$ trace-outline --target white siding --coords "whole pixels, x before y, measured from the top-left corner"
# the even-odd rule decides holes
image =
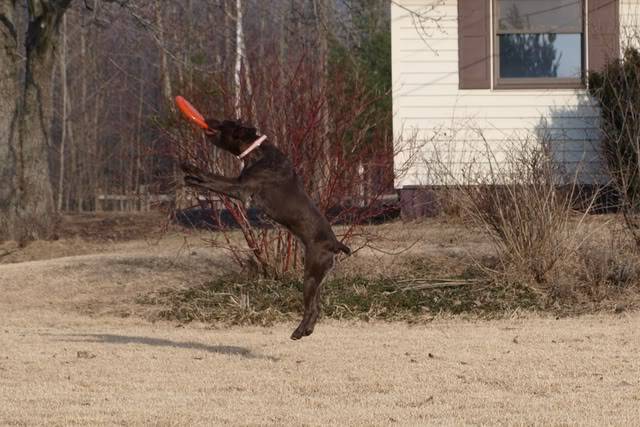
[[[457,0],[399,0],[400,4],[408,9],[420,12],[432,9],[432,3],[438,5],[427,14],[435,19],[417,25],[408,11],[392,2],[392,39],[394,131],[396,136],[396,187],[437,184],[441,182],[433,173],[435,157],[457,169],[471,162],[480,162],[486,151],[486,144],[497,159],[503,158],[505,150],[511,149],[513,143],[536,139],[537,132],[544,132],[551,137],[554,155],[569,164],[583,162],[594,165],[597,161],[598,132],[597,127],[598,112],[585,90],[458,90],[458,49]],[[637,35],[640,16],[638,9],[639,0],[621,0],[620,12],[622,45],[630,35]]]
[[[620,13],[621,27],[620,31],[621,35],[621,41],[622,49],[630,41],[634,44],[638,44],[640,33],[640,7],[639,9],[640,1],[638,0],[622,0],[620,6]]]

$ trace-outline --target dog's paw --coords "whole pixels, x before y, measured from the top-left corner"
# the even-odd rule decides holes
[[[292,334],[291,337],[292,340],[298,340],[306,336],[308,336],[312,334],[314,330],[314,326],[310,325],[309,326],[300,324],[298,327]]]
[[[298,327],[292,334],[290,338],[293,340],[298,340],[305,336],[304,329],[300,327]]]

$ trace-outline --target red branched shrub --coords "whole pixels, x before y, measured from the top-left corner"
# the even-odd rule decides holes
[[[389,207],[383,203],[382,196],[393,191],[393,156],[392,141],[386,126],[373,121],[369,106],[377,99],[346,70],[334,70],[324,85],[319,84],[317,65],[309,61],[306,54],[300,53],[295,61],[285,62],[278,59],[278,55],[268,55],[251,75],[251,93],[243,87],[241,107],[243,121],[253,124],[291,159],[308,192],[333,224],[346,224],[337,233],[339,239],[348,240],[357,234],[357,226],[383,214]],[[211,211],[213,219],[224,235],[222,246],[230,251],[234,260],[244,268],[253,266],[262,276],[279,277],[298,270],[302,261],[298,241],[287,231],[279,227],[258,227],[249,220],[248,206],[242,206],[237,202],[213,193],[198,198],[194,195],[195,204]],[[174,136],[175,155],[178,161],[187,161],[205,170],[226,175],[238,175],[241,166],[237,159],[208,144],[200,132],[184,124]],[[184,93],[206,116],[220,118],[233,117],[232,91],[221,77],[217,82],[209,82],[209,87],[215,87],[217,92],[206,97],[196,93]],[[220,216],[221,210],[226,210],[239,226],[248,248],[239,247],[229,236]]]

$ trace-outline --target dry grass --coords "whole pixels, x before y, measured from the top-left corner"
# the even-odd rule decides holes
[[[544,308],[544,301],[528,287],[516,284],[504,286],[485,282],[479,279],[460,277],[433,279],[426,273],[421,273],[422,278],[397,279],[346,276],[329,279],[324,283],[321,298],[323,318],[342,320],[423,322],[443,314],[469,314],[484,318],[502,317],[518,310],[531,311]],[[290,321],[302,315],[302,282],[298,280],[278,281],[262,279],[248,280],[231,274],[198,286],[172,287],[149,293],[137,298],[138,303],[156,308],[155,315],[161,319],[185,322],[197,321],[211,323],[218,326],[241,325],[272,325],[277,322]]]
[[[53,306],[62,311],[78,311],[88,314],[116,314],[122,316],[142,313],[141,308],[134,301],[137,295],[162,287],[173,286],[185,286],[191,283],[200,283],[222,273],[230,271],[220,253],[212,252],[197,234],[186,239],[180,235],[168,235],[159,241],[137,240],[133,241],[99,243],[74,239],[71,248],[73,255],[67,257],[65,252],[60,253],[59,247],[70,241],[37,242],[12,254],[12,263],[0,264],[0,287],[2,294],[0,301],[0,310],[9,311],[28,308],[38,310]]]
[[[222,425],[415,425],[419,424],[458,425],[465,424],[512,425],[636,425],[640,408],[639,315],[581,317],[577,319],[521,318],[496,321],[437,320],[427,325],[411,327],[404,324],[323,322],[312,337],[295,343],[287,338],[293,324],[267,328],[246,327],[218,330],[192,326],[178,329],[169,324],[152,325],[129,321],[46,314],[40,318],[0,315],[3,329],[0,333],[0,424],[5,425]]]
[[[314,335],[296,343],[288,339],[295,320],[268,327],[214,328],[195,322],[180,327],[174,322],[147,322],[147,308],[135,303],[135,297],[164,288],[203,284],[230,268],[223,253],[210,250],[197,233],[187,239],[170,233],[158,244],[142,241],[87,242],[78,240],[74,256],[60,257],[59,245],[68,240],[39,245],[36,258],[33,246],[13,254],[15,263],[0,265],[0,425],[210,425],[214,424],[273,425],[499,424],[508,425],[630,425],[638,422],[640,402],[640,315],[627,309],[613,315],[614,306],[605,306],[611,313],[559,319],[516,312],[500,320],[440,316],[422,324],[321,320]],[[492,256],[491,248],[479,234],[468,232],[458,223],[427,221],[421,224],[388,224],[377,229],[389,239],[379,243],[385,251],[399,247],[397,242],[422,239],[403,255],[428,259],[421,267],[435,278],[461,274],[469,257]],[[393,275],[404,266],[394,258],[366,249],[339,265],[336,277],[364,273]],[[617,256],[588,271],[592,280],[618,286],[634,274],[627,272],[623,259]],[[620,272],[611,277],[606,270]]]

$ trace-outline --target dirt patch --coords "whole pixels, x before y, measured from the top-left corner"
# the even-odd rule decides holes
[[[0,265],[0,288],[4,297],[0,300],[0,310],[50,309],[64,311],[71,310],[93,315],[102,314],[132,315],[148,309],[135,303],[136,296],[163,287],[196,284],[233,270],[234,266],[217,251],[212,249],[198,236],[167,235],[161,241],[151,242],[143,240],[105,244],[90,254],[65,256],[55,250],[60,241],[33,244],[44,246],[40,253],[45,259]],[[22,250],[30,257],[34,256],[33,247]],[[81,248],[85,252],[92,247],[90,243]]]
[[[157,211],[153,211],[146,213],[99,213],[67,215],[62,217],[58,232],[61,239],[78,239],[100,241],[123,241],[154,238],[166,231],[174,231],[179,228],[171,223],[167,215]]]
[[[92,254],[119,251],[124,247],[120,244],[131,242],[152,245],[167,237],[175,237],[176,233],[183,232],[182,228],[170,224],[165,216],[158,212],[152,212],[143,214],[129,213],[115,213],[66,215],[61,218],[58,230],[58,239],[50,241],[39,241],[29,242],[25,247],[20,247],[14,242],[0,242],[0,264],[15,263]]]

